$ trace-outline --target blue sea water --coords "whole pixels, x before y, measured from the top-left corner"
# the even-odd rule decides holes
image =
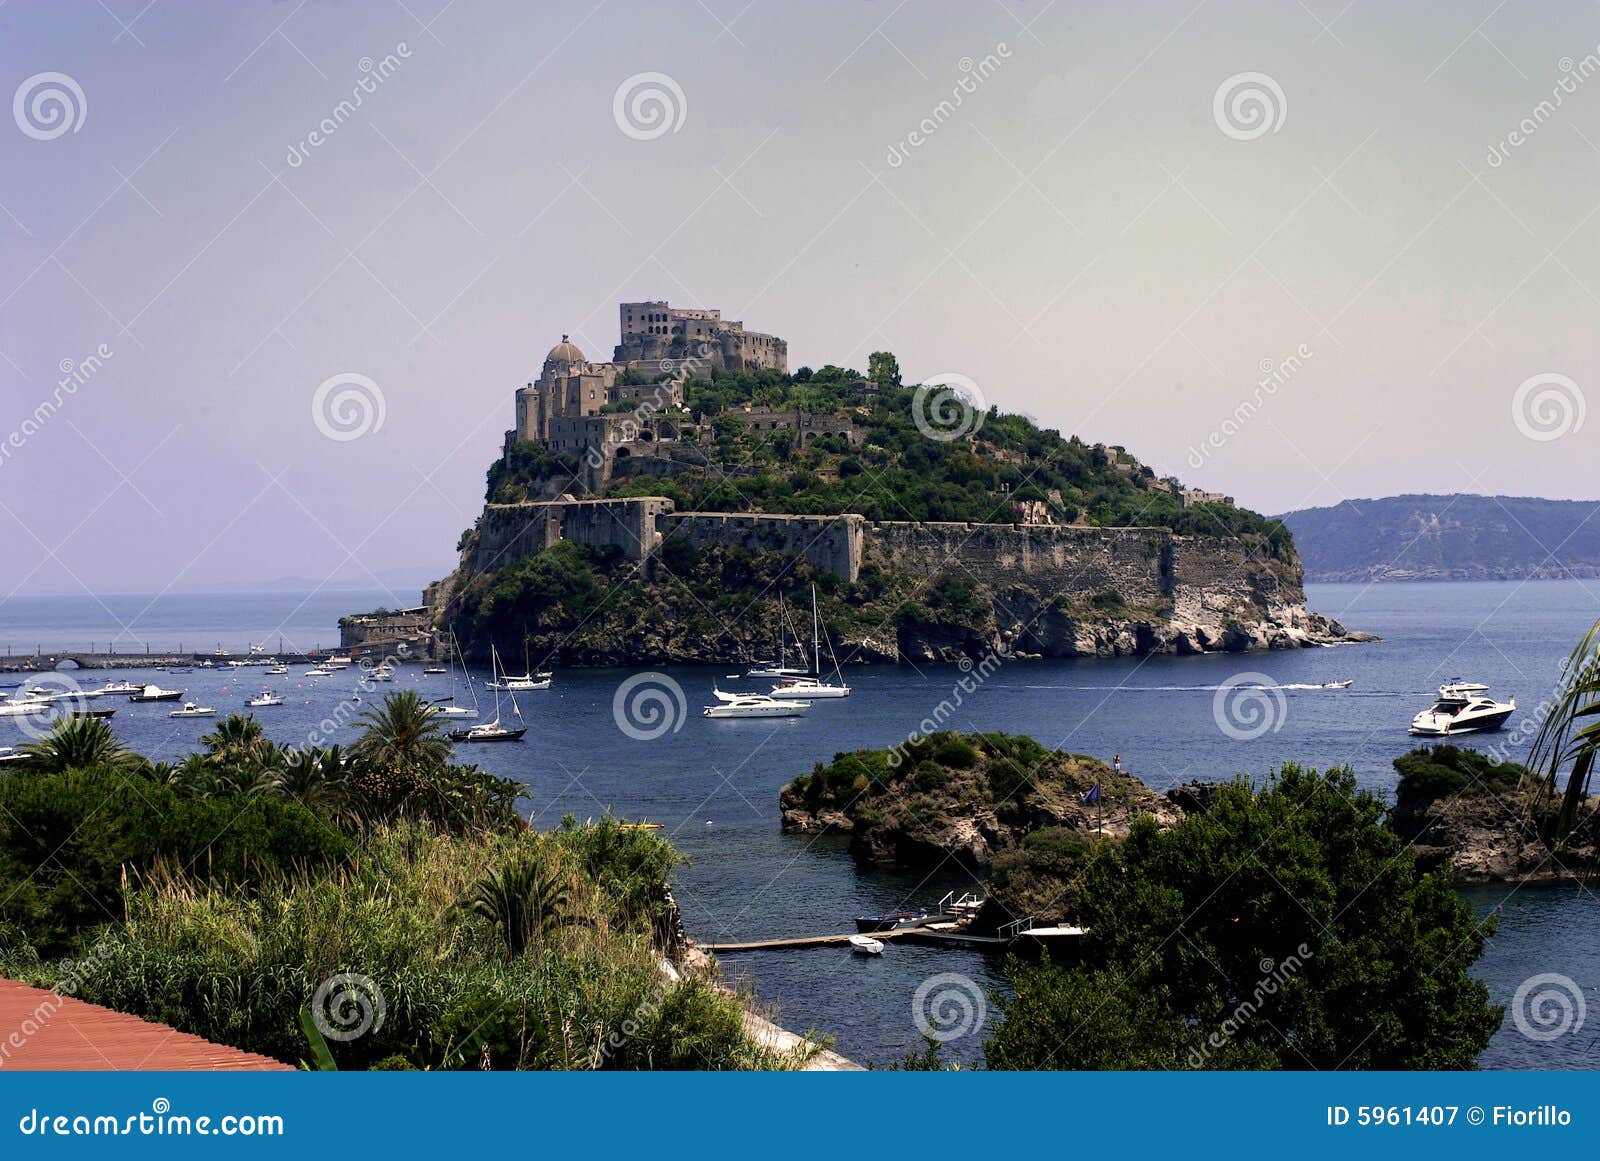
[[[1391,761],[1412,746],[1405,727],[1442,681],[1457,676],[1489,682],[1519,703],[1511,730],[1472,743],[1503,746],[1512,759],[1525,755],[1538,702],[1547,695],[1571,646],[1600,614],[1600,582],[1562,581],[1525,584],[1308,585],[1311,607],[1384,638],[1378,643],[1268,654],[1004,663],[967,695],[946,723],[952,728],[1027,733],[1050,745],[1122,762],[1158,791],[1185,780],[1264,775],[1284,759],[1313,765],[1350,764],[1364,787],[1388,794],[1396,781]],[[850,670],[851,699],[817,704],[806,718],[774,721],[710,721],[699,715],[714,683],[740,689],[732,659],[726,669],[669,669],[650,687],[664,690],[664,725],[635,715],[631,734],[618,727],[617,698],[627,671],[561,671],[551,690],[518,695],[529,737],[522,745],[473,747],[469,759],[528,786],[528,809],[539,826],[607,812],[659,822],[688,859],[675,888],[691,935],[706,942],[846,930],[855,914],[935,902],[945,891],[977,890],[979,883],[952,866],[930,876],[858,872],[840,839],[781,834],[777,798],[782,784],[841,751],[894,744],[919,726],[968,674],[955,666],[866,667]],[[912,1009],[918,986],[939,973],[960,973],[982,987],[1002,987],[998,962],[981,954],[894,945],[879,959],[862,959],[841,948],[730,954],[723,966],[791,1029],[827,1032],[846,1056],[883,1066],[922,1046]],[[1532,976],[1553,972],[1574,980],[1589,1009],[1587,1026],[1549,1041],[1525,1036],[1510,1015],[1481,1062],[1498,1068],[1593,1068],[1600,1059],[1600,900],[1582,886],[1468,891],[1480,913],[1499,912],[1500,926],[1476,971],[1503,1004]],[[158,647],[219,640],[234,651],[281,631],[295,644],[336,642],[338,614],[380,603],[373,594],[325,594],[310,601],[277,595],[248,598],[162,598],[159,625],[131,619],[145,600],[112,607],[136,636]],[[229,713],[270,680],[289,703],[257,715],[280,743],[303,742],[341,704],[349,713],[359,676],[354,670],[321,680],[265,678],[259,670],[197,671],[179,678],[133,670],[127,676],[181,684],[190,697]],[[90,601],[0,602],[0,642],[80,647],[105,636],[106,612]],[[167,706],[119,704],[114,727],[127,742],[152,758],[175,758],[193,748],[208,722],[167,718]],[[470,702],[469,686],[405,666],[394,686]],[[981,1058],[982,1028],[948,1045],[947,1056],[968,1062]],[[0,745],[15,743],[16,725],[0,718]],[[1342,691],[1314,687],[1345,678],[1355,683]]]

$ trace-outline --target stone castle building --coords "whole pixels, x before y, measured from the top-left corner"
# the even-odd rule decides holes
[[[609,405],[623,405],[652,414],[681,407],[683,378],[708,377],[712,371],[770,369],[787,374],[787,343],[782,338],[745,330],[742,322],[723,319],[720,310],[672,308],[666,301],[620,304],[620,340],[610,362],[593,362],[566,336],[546,354],[539,378],[517,391],[513,438],[547,443],[557,450],[574,450],[593,445],[589,439],[603,429],[575,422],[599,415]]]

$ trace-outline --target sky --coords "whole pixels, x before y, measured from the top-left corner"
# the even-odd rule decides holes
[[[908,381],[960,374],[990,403],[1088,440],[1120,444],[1156,469],[1268,513],[1398,492],[1482,492],[1592,499],[1598,418],[1583,419],[1600,367],[1600,7],[1576,2],[1037,3],[1032,0],[487,4],[464,0],[11,0],[0,7],[0,96],[12,95],[12,120],[0,119],[0,594],[191,591],[299,577],[398,590],[449,571],[513,413],[513,394],[565,332],[595,360],[610,357],[620,300],[709,307],[788,340],[791,366],[864,365],[871,350],[895,351]]]

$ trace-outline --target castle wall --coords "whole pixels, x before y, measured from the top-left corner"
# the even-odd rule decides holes
[[[673,541],[687,542],[697,548],[739,547],[751,550],[763,549],[799,555],[816,567],[852,582],[858,577],[863,558],[865,519],[858,515],[821,516],[709,513],[690,512],[660,515],[656,522],[664,544]]]
[[[1130,602],[1159,603],[1169,598],[1176,580],[1171,569],[1172,532],[1161,528],[1095,528],[1075,526],[992,525],[937,522],[872,522],[867,531],[865,560],[889,570],[927,577],[952,569],[997,587],[1023,579],[1059,592],[1087,592],[1114,589]]]
[[[871,522],[856,514],[833,516],[675,512],[666,497],[538,502],[488,506],[479,522],[477,541],[465,564],[470,572],[499,568],[565,539],[590,547],[619,547],[632,560],[641,560],[669,541],[685,542],[697,548],[735,547],[795,554],[851,583],[866,565],[923,578],[954,571],[1000,589],[1022,582],[1042,591],[1084,595],[1113,589],[1132,605],[1171,607],[1174,617],[1196,621],[1228,617],[1246,604],[1304,602],[1297,576],[1284,576],[1240,539],[1179,536],[1164,528]]]

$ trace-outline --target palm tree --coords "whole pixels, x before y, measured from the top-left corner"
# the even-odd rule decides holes
[[[351,788],[345,767],[345,760],[338,746],[327,749],[316,748],[287,751],[278,781],[278,792],[301,803],[313,812],[337,822],[349,818],[351,814]]]
[[[470,902],[471,910],[491,922],[501,934],[511,958],[518,957],[556,928],[579,921],[566,915],[571,901],[565,878],[559,867],[547,865],[539,859],[523,859],[497,869],[476,883]]]
[[[1553,797],[1558,790],[1557,781],[1561,769],[1570,763],[1570,771],[1555,818],[1553,838],[1563,839],[1571,832],[1582,804],[1587,800],[1600,748],[1600,622],[1594,624],[1566,661],[1559,687],[1561,697],[1546,716],[1530,753],[1529,766],[1540,772],[1543,780],[1542,796]]]
[[[21,748],[31,767],[57,773],[70,769],[107,768],[130,772],[140,770],[145,764],[145,759],[122,743],[103,719],[63,717],[55,720],[48,735]]]
[[[449,762],[452,752],[450,744],[441,734],[438,716],[422,703],[416,692],[408,690],[385,697],[382,707],[369,710],[359,718],[366,730],[350,749],[355,760],[377,768],[426,776]]]
[[[212,732],[202,736],[200,740],[213,764],[219,765],[257,767],[275,764],[278,749],[266,736],[260,722],[251,715],[232,714],[218,724]]]

